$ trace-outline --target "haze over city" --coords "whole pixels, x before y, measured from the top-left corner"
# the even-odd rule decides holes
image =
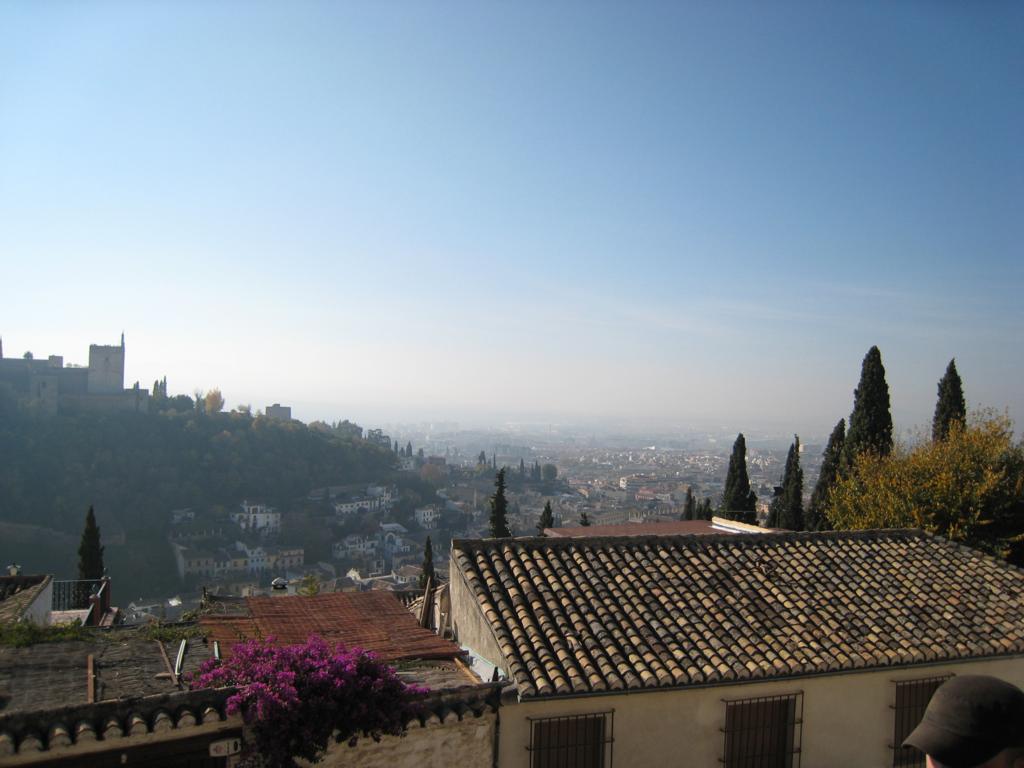
[[[126,381],[147,386],[165,374],[176,393],[219,387],[231,405],[289,403],[299,419],[521,421],[632,425],[707,424],[823,435],[849,412],[862,358],[872,344],[882,349],[897,427],[925,425],[934,407],[936,382],[955,355],[970,406],[1006,408],[1019,424],[1024,416],[1022,381],[1024,186],[1022,74],[1024,13],[1020,6],[904,4],[619,6],[600,4],[247,4],[243,15],[235,4],[9,4],[0,9],[0,249],[3,265],[1,328],[5,356],[58,354],[84,365],[89,343],[113,344],[127,333]]]

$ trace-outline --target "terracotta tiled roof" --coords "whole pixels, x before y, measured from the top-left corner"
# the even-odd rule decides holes
[[[977,657],[1024,653],[1024,572],[986,555],[919,531],[885,531],[714,536],[634,537],[582,539],[499,539],[453,542],[453,558],[505,657],[505,666],[522,697],[710,684]]]
[[[225,655],[230,654],[230,647],[242,639],[273,636],[281,644],[304,643],[310,635],[317,634],[328,642],[373,651],[384,660],[456,658],[464,653],[458,646],[421,627],[401,602],[389,592],[370,592],[321,594],[316,596],[256,597],[246,599],[247,614],[239,615],[203,615],[199,622],[207,631],[209,640],[218,640]]]

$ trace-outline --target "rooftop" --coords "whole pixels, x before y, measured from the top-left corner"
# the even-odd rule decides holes
[[[244,639],[258,637],[273,637],[281,644],[303,643],[315,633],[328,642],[372,651],[385,661],[420,659],[457,659],[464,653],[457,645],[421,627],[401,602],[387,591],[368,592],[336,592],[308,597],[300,596],[254,597],[229,603],[213,602],[199,620],[210,640],[218,640],[223,653],[229,656],[231,646]]]
[[[887,531],[672,536],[455,540],[452,558],[492,631],[521,697],[713,684],[1024,653],[1024,572],[985,554],[918,531]]]
[[[22,617],[25,611],[38,596],[44,591],[51,581],[51,577],[47,575],[0,576],[0,624],[17,621]]]
[[[171,674],[181,641],[165,642],[154,641],[144,630],[136,628],[120,628],[112,630],[92,630],[85,639],[39,643],[23,647],[0,646],[0,715],[28,711],[174,692],[181,689]],[[187,639],[182,669],[183,674],[194,672],[211,654],[210,647],[201,639]],[[89,680],[90,659],[94,677]]]
[[[715,517],[710,521],[705,520],[630,522],[620,524],[562,527],[545,529],[545,535],[554,538],[572,537],[631,536],[707,534],[764,533],[773,530]]]

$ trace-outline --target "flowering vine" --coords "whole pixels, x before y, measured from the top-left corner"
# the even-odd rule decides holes
[[[207,660],[190,682],[190,688],[235,687],[238,691],[226,700],[228,714],[240,714],[254,734],[250,760],[271,768],[292,768],[297,758],[316,763],[323,755],[331,739],[354,746],[361,735],[379,741],[382,735],[399,735],[405,732],[405,724],[416,714],[415,698],[427,689],[404,684],[393,669],[377,659],[374,654],[358,649],[331,648],[322,638],[313,635],[303,644],[279,647],[271,639],[246,641],[234,646],[231,657],[224,661]]]

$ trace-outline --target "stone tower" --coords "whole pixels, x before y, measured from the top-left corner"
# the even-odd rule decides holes
[[[122,333],[120,346],[90,345],[89,350],[89,358],[87,388],[88,394],[121,394],[124,389],[124,373],[125,349],[124,334]]]

